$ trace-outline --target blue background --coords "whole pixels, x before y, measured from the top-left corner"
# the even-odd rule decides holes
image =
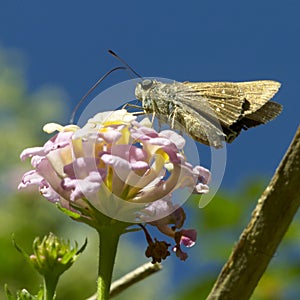
[[[275,121],[243,133],[228,149],[227,167],[223,185],[234,189],[241,181],[257,174],[271,176],[287,147],[299,123],[299,77],[300,29],[299,18],[300,4],[296,1],[252,1],[248,2],[236,1],[108,1],[48,1],[30,0],[28,1],[0,1],[0,45],[6,48],[21,49],[26,62],[26,76],[31,91],[45,84],[53,84],[64,88],[70,98],[66,99],[71,110],[86,91],[103,73],[119,63],[106,52],[108,48],[113,49],[143,76],[156,76],[169,78],[181,81],[242,81],[262,79],[273,79],[282,82],[282,88],[274,99],[284,105],[284,111]],[[112,75],[98,90],[128,78],[126,71]],[[66,123],[71,113],[67,113]]]

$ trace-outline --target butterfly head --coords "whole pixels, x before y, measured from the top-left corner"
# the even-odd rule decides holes
[[[145,79],[138,83],[137,84],[135,90],[135,95],[138,100],[143,101],[146,99],[149,92],[155,83],[155,80]]]

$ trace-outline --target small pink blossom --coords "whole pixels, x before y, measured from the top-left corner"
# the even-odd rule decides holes
[[[175,237],[176,245],[172,248],[173,252],[175,252],[177,257],[178,257],[182,260],[186,260],[188,256],[187,257],[187,253],[183,252],[181,248],[181,245],[183,245],[187,247],[193,247],[196,241],[197,233],[194,229],[187,229],[189,230],[184,229],[182,230],[175,233]]]

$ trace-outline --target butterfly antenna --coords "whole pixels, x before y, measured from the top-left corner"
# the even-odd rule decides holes
[[[110,49],[109,48],[108,52],[117,59],[129,70],[138,77],[142,79],[144,78],[139,74],[131,67],[130,67],[128,63],[119,56],[113,51]]]
[[[79,108],[85,100],[98,86],[105,78],[113,72],[117,70],[127,70],[127,67],[124,67],[120,66],[112,69],[105,74],[89,89],[80,100],[77,104],[72,113],[70,120],[70,124],[73,124],[76,113],[77,112]]]

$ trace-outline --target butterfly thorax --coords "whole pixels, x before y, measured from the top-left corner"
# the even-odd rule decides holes
[[[176,99],[177,92],[178,88],[177,84],[181,84],[176,82],[169,84],[164,83],[153,80],[146,79],[141,82],[137,84],[135,91],[135,95],[142,103],[143,110],[147,113],[151,113],[160,114],[166,116],[170,116],[173,112],[177,105],[180,105]]]

